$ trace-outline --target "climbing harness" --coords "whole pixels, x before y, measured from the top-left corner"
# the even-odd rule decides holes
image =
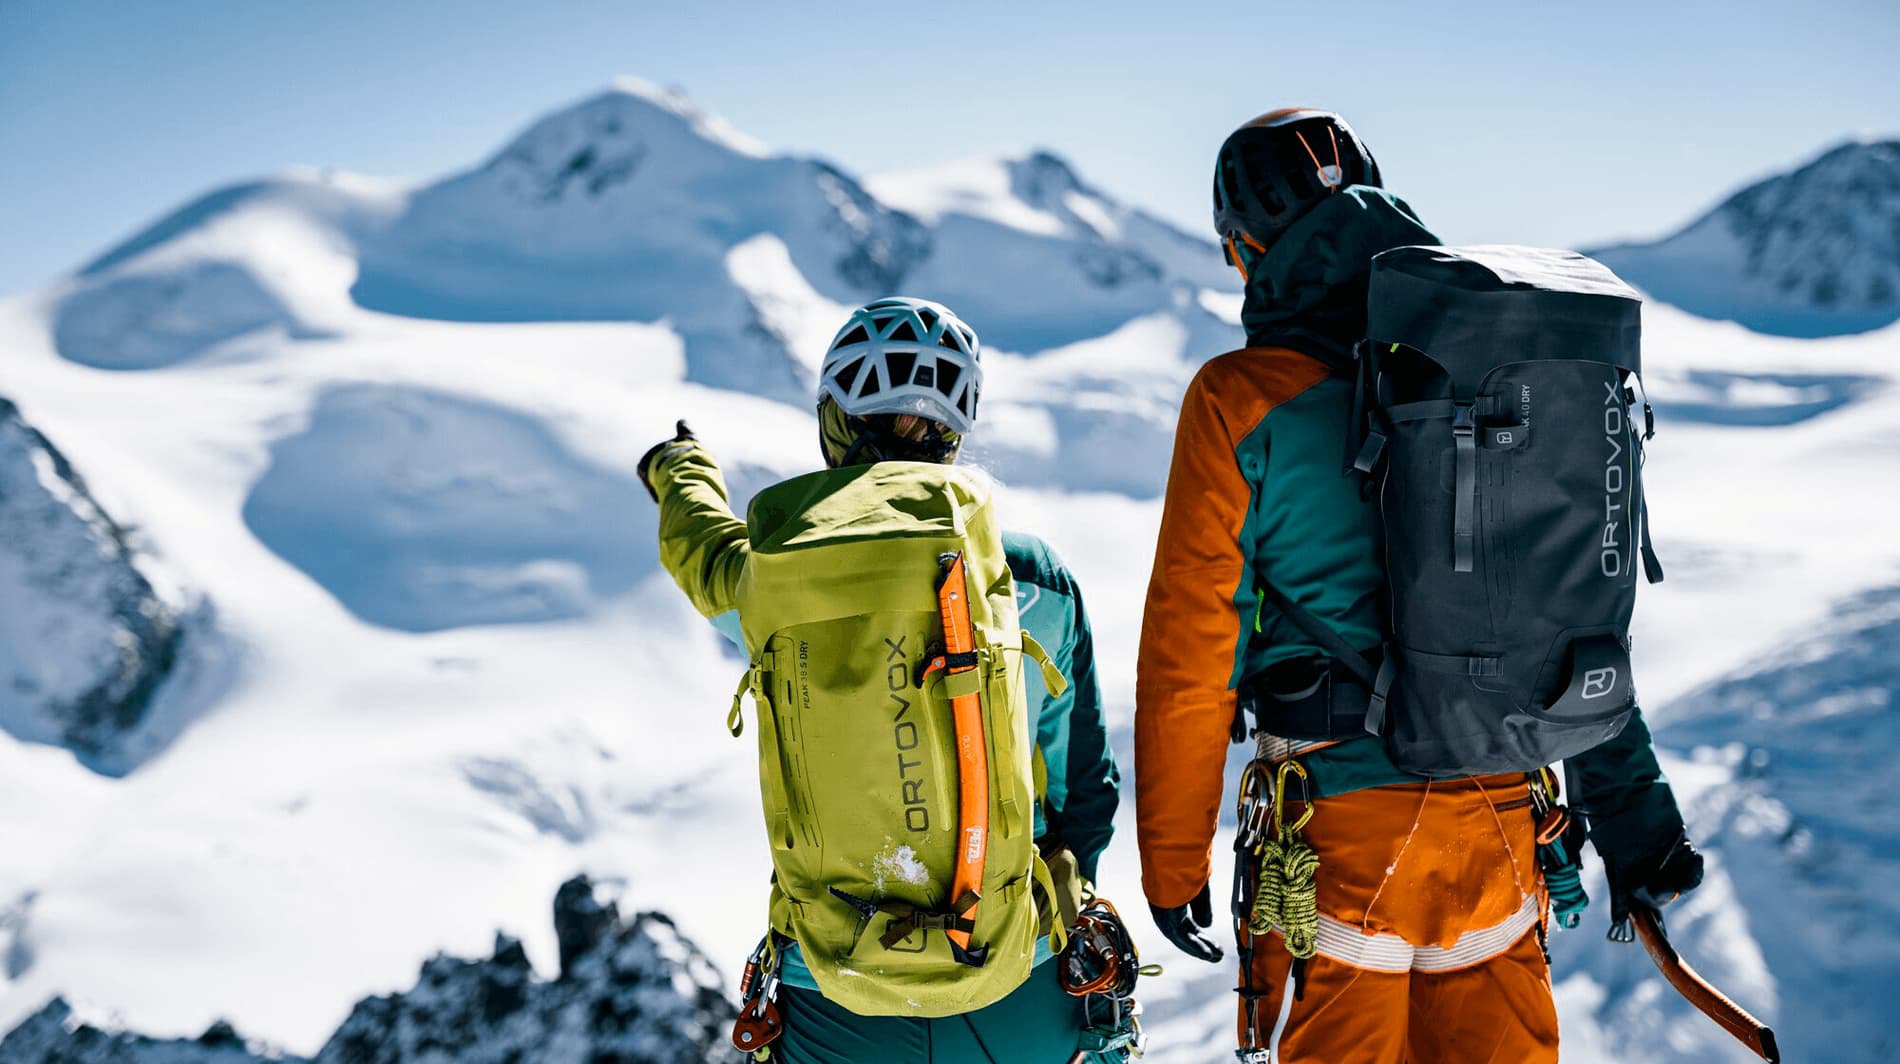
[[[1581,882],[1580,853],[1586,827],[1561,802],[1561,791],[1554,774],[1546,767],[1530,775],[1531,810],[1536,820],[1537,857],[1549,898],[1552,920],[1562,929],[1576,929],[1590,900]]]
[[[781,984],[779,970],[783,955],[780,937],[776,931],[768,931],[748,959],[741,980],[741,1010],[735,1022],[731,1039],[733,1046],[754,1061],[763,1062],[771,1058],[771,1045],[784,1033],[783,1018],[776,998]]]
[[[1309,771],[1297,760],[1290,757],[1275,764],[1257,757],[1244,770],[1235,809],[1239,828],[1236,838],[1235,885],[1232,904],[1240,966],[1240,984],[1236,989],[1243,1002],[1244,1019],[1237,1058],[1244,1064],[1267,1064],[1270,1032],[1261,1030],[1258,1005],[1269,996],[1269,989],[1257,985],[1254,967],[1255,939],[1279,931],[1293,960],[1289,990],[1297,1000],[1303,992],[1305,964],[1316,953],[1319,924],[1316,884],[1319,858],[1300,834],[1315,812]],[[1284,808],[1288,787],[1296,776],[1304,809],[1289,825]]]
[[[1075,1062],[1094,1056],[1124,1060],[1141,1056],[1145,1050],[1145,1033],[1140,1022],[1141,1010],[1133,995],[1139,977],[1162,974],[1160,965],[1141,965],[1137,948],[1113,903],[1090,892],[1085,898],[1065,946],[1057,960],[1058,981],[1066,993],[1082,999],[1085,1022],[1083,1038]]]

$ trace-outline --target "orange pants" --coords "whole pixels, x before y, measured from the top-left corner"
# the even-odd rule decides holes
[[[1252,938],[1251,974],[1257,998],[1253,1019],[1261,1045],[1277,1030],[1280,1064],[1521,1064],[1555,1064],[1559,1034],[1541,935],[1545,905],[1535,853],[1535,826],[1522,774],[1371,789],[1319,800],[1303,835],[1318,854],[1319,954],[1306,962],[1301,994],[1284,1010],[1292,961],[1278,932]],[[1239,1023],[1244,1034],[1248,1019],[1244,1002]]]

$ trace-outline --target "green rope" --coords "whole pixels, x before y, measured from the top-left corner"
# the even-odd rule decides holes
[[[1251,935],[1264,936],[1280,923],[1285,906],[1284,851],[1280,843],[1273,840],[1262,841],[1256,852],[1258,879],[1248,922],[1248,929]]]
[[[1315,954],[1318,923],[1316,876],[1320,863],[1317,853],[1295,833],[1288,841],[1269,840],[1262,843],[1258,852],[1259,878],[1249,916],[1248,929],[1251,934],[1264,935],[1277,926],[1292,957],[1306,960]]]
[[[1316,877],[1320,862],[1317,853],[1296,835],[1284,853],[1284,897],[1281,924],[1283,934],[1290,956],[1301,960],[1308,959],[1315,955],[1318,924]]]

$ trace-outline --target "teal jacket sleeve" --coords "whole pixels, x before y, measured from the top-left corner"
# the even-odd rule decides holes
[[[1048,784],[1038,819],[1038,836],[1070,848],[1083,874],[1093,881],[1102,854],[1113,835],[1113,821],[1119,802],[1120,773],[1108,741],[1090,626],[1082,597],[1071,573],[1045,544],[1032,536],[1010,533],[1003,540],[1016,584],[1022,626],[1044,646],[1070,684],[1061,695],[1048,693],[1033,669],[1024,673],[1031,705],[1038,705],[1037,740],[1048,769]]]
[[[1618,736],[1585,753],[1565,760],[1565,773],[1570,805],[1584,815],[1592,844],[1604,859],[1628,863],[1655,857],[1669,850],[1685,827],[1671,787],[1662,772],[1654,750],[1651,734],[1640,708]]]

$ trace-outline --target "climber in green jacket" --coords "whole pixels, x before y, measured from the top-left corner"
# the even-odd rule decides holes
[[[825,357],[818,407],[820,446],[830,469],[890,460],[952,463],[974,418],[980,372],[976,335],[944,307],[918,300],[886,299],[856,310]],[[1005,533],[1002,544],[1015,585],[1021,628],[1046,650],[1067,685],[1052,693],[1036,668],[1024,669],[1025,692],[1047,780],[1035,813],[1036,840],[1043,853],[1073,853],[1075,870],[1091,883],[1112,833],[1121,777],[1107,741],[1088,619],[1075,579],[1047,544],[1028,534]],[[968,1013],[935,1019],[859,1015],[827,999],[790,945],[779,962],[784,1033],[771,1047],[771,1059],[791,1064],[1047,1062],[1065,1064],[1077,1058],[1110,1064],[1126,1059],[1125,1050],[1102,1051],[1096,1017],[1059,985],[1047,946],[1039,938],[1034,969],[1026,982],[996,1004]],[[741,646],[736,608],[739,584],[750,555],[747,523],[733,513],[718,464],[682,421],[676,436],[655,446],[640,462],[639,474],[660,506],[660,560],[701,614]],[[862,363],[882,366],[889,380],[840,371]],[[915,371],[920,347],[935,375],[927,379]],[[911,379],[895,380],[898,364],[910,369]]]

